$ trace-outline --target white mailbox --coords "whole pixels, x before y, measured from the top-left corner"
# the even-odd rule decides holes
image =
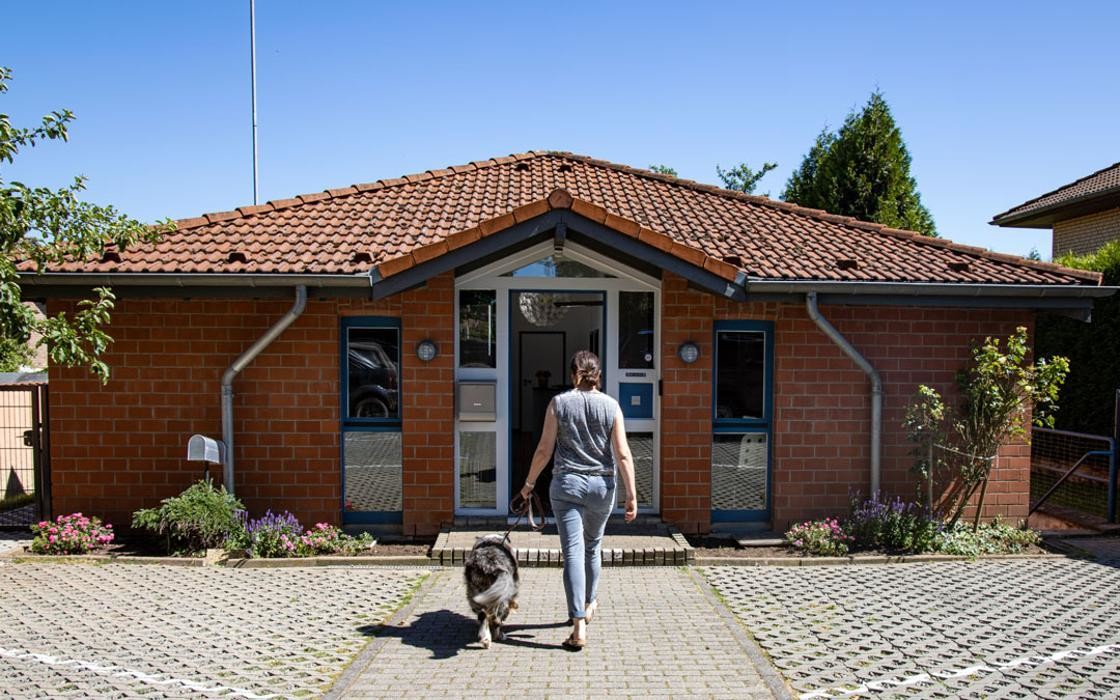
[[[204,461],[210,463],[224,463],[224,458],[225,446],[223,442],[199,434],[189,437],[187,459],[190,461]]]

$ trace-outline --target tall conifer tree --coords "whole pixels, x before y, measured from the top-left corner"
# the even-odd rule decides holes
[[[781,198],[787,201],[893,227],[917,231],[925,235],[937,236],[932,216],[922,203],[915,180],[910,174],[911,159],[898,127],[881,92],[875,91],[861,111],[851,111],[836,134],[823,130],[798,169],[790,177]]]

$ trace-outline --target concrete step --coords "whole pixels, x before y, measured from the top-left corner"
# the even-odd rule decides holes
[[[673,527],[658,521],[648,521],[631,525],[609,523],[602,546],[602,561],[604,566],[657,566],[690,564],[694,559],[694,551],[685,538]],[[510,532],[511,546],[520,565],[531,567],[558,567],[563,564],[559,536],[554,525],[549,525],[539,532],[532,532],[522,525]],[[447,566],[461,566],[478,538],[485,535],[504,532],[508,526],[497,528],[453,527],[441,533],[431,551],[432,563]]]

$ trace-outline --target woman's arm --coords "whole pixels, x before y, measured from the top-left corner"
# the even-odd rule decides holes
[[[542,429],[542,435],[532,458],[530,470],[525,483],[520,492],[521,498],[527,498],[532,491],[537,479],[553,455],[557,434],[557,420],[553,402],[549,402]]]
[[[621,408],[619,408],[616,414],[611,436],[612,444],[626,492],[625,509],[625,522],[631,522],[637,517],[637,504],[635,482],[635,476],[633,458],[627,440]]]

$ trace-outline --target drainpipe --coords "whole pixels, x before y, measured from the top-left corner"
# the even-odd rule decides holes
[[[882,401],[883,396],[882,381],[877,371],[831,323],[820,314],[817,302],[817,292],[811,291],[806,294],[806,305],[809,316],[822,331],[850,358],[862,369],[871,381],[871,407],[870,484],[871,494],[877,493],[880,487]]]
[[[221,418],[222,436],[225,447],[223,470],[223,479],[225,488],[230,494],[234,494],[233,405],[233,393],[232,384],[237,375],[249,364],[298,317],[302,314],[306,303],[307,289],[305,285],[295,286],[296,298],[291,309],[248,349],[237,358],[224,372],[221,382]]]

